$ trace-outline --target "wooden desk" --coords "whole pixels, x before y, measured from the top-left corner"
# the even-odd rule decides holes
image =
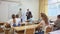
[[[0,22],[0,25],[4,25],[4,23],[2,22]]]
[[[17,27],[12,27],[14,30],[19,31],[24,30],[29,28],[33,28],[37,27],[38,24],[36,24],[34,25],[23,26]]]
[[[25,31],[26,29],[35,28],[36,28],[38,24],[34,24],[36,25],[30,25],[26,26],[14,27],[13,28],[14,30],[18,32],[18,33],[19,34],[21,34],[19,32],[21,31]]]
[[[25,30],[25,26],[22,26],[18,27],[13,27],[14,30],[19,31]]]

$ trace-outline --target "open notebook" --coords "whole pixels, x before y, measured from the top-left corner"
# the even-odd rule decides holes
[[[60,30],[56,30],[58,31],[53,31],[48,34],[60,34]]]

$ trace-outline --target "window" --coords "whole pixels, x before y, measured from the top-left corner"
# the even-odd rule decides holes
[[[48,4],[53,4],[57,2],[57,0],[48,0]]]
[[[48,0],[48,15],[51,16],[58,16],[56,15],[60,14],[60,0]]]

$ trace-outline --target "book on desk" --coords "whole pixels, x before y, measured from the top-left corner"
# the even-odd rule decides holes
[[[49,34],[60,34],[60,30],[56,30],[56,31],[49,32]]]

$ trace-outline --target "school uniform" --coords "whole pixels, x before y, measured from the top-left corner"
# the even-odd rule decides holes
[[[20,18],[15,18],[16,22],[17,23],[13,23],[13,19],[11,19],[8,21],[8,25],[9,23],[11,27],[14,26],[18,26],[18,23],[19,25],[21,21]]]

